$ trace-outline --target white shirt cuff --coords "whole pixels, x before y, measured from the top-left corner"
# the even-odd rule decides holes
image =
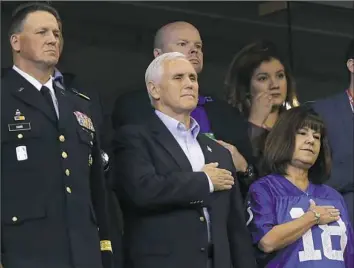
[[[214,191],[214,187],[212,182],[209,176],[204,172],[206,174],[209,184],[210,193],[213,193]]]

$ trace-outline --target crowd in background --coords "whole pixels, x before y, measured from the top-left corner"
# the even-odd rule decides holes
[[[349,44],[343,64],[347,66],[349,77],[348,87],[336,95],[304,104],[298,102],[295,80],[285,58],[270,40],[262,40],[246,45],[230,61],[222,89],[224,98],[205,94],[198,82],[204,63],[202,35],[192,24],[183,21],[169,22],[157,30],[152,49],[153,59],[145,73],[145,87],[121,95],[116,101],[112,114],[113,140],[103,141],[101,104],[96,94],[84,92],[76,82],[56,68],[64,46],[61,20],[57,11],[49,5],[40,3],[21,4],[14,12],[8,33],[13,55],[13,66],[2,70],[1,101],[1,156],[2,160],[1,197],[1,265],[6,268],[36,268],[40,267],[63,268],[166,268],[250,268],[255,267],[354,268],[354,235],[353,231],[354,197],[353,150],[354,40]]]

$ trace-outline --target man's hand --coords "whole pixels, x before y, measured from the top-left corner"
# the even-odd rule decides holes
[[[247,168],[248,164],[244,157],[240,154],[236,147],[230,144],[220,140],[217,140],[218,143],[227,149],[228,149],[231,154],[234,165],[237,171],[241,172],[245,172]]]
[[[207,174],[211,181],[214,187],[214,190],[217,191],[227,190],[231,189],[234,183],[234,179],[231,172],[227,170],[223,169],[217,168],[219,164],[217,163],[209,163],[204,166],[202,170],[203,171]]]

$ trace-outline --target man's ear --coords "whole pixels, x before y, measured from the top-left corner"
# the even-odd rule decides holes
[[[161,49],[157,48],[156,47],[153,51],[154,56],[155,58],[162,54],[163,54]]]
[[[19,34],[14,34],[10,36],[10,44],[12,48],[14,51],[19,52],[20,50],[20,38]]]
[[[156,84],[154,82],[150,81],[147,85],[148,92],[152,99],[156,100],[155,101],[160,99],[160,87]]]
[[[347,62],[347,66],[348,70],[352,73],[350,74],[354,74],[354,59],[349,59]]]

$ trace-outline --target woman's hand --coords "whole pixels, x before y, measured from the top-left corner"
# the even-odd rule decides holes
[[[311,198],[310,203],[309,211],[310,211],[313,213],[318,213],[320,214],[320,218],[319,219],[318,224],[321,225],[327,224],[338,220],[340,219],[340,211],[333,206],[317,206],[313,200]]]
[[[244,157],[240,154],[236,147],[230,144],[220,140],[217,140],[218,143],[227,149],[228,149],[231,154],[234,165],[236,169],[236,171],[243,172],[245,172],[247,168],[248,164]]]
[[[250,110],[249,121],[250,122],[260,127],[262,127],[271,111],[273,104],[271,93],[270,95],[268,91],[263,91],[258,94],[252,97]]]

